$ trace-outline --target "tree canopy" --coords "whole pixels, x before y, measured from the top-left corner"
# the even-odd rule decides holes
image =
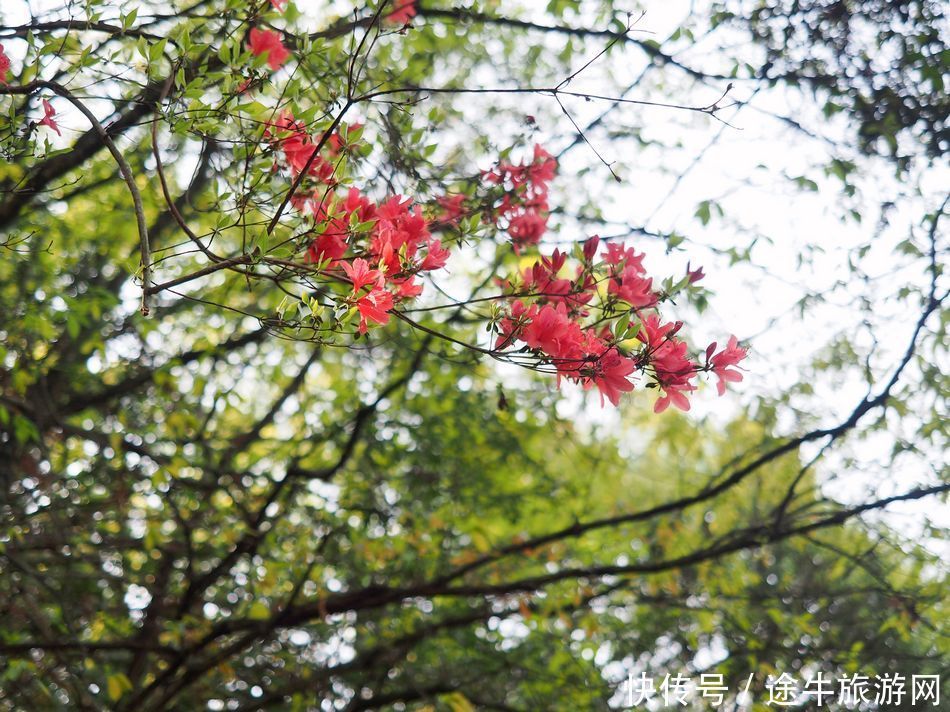
[[[946,469],[946,16],[939,2],[714,2],[657,10],[624,2],[383,0],[369,3],[211,0],[6,4],[0,10],[0,568],[0,710],[510,710],[630,708],[631,679],[721,674],[724,707],[762,710],[777,676],[868,677],[867,698],[845,701],[852,709],[916,709],[909,680],[947,670]],[[881,676],[907,679],[903,698],[882,700]],[[792,707],[812,710],[815,699],[798,694]]]

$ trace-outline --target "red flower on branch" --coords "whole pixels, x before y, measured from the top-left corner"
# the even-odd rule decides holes
[[[437,203],[443,209],[437,218],[442,222],[452,224],[457,224],[465,213],[464,201],[466,197],[463,193],[462,194],[447,195],[437,198]]]
[[[274,30],[261,30],[257,28],[251,28],[249,39],[249,50],[256,56],[266,54],[268,66],[273,70],[279,69],[287,60],[290,56],[290,52],[283,44],[279,33]]]
[[[369,263],[364,259],[358,258],[350,262],[344,262],[340,265],[352,284],[353,294],[357,293],[364,287],[368,285],[373,285],[372,288],[374,290],[382,286],[384,278],[378,270],[369,268]]]
[[[717,375],[717,391],[720,396],[724,394],[726,389],[726,382],[739,382],[743,380],[743,375],[733,368],[747,356],[747,349],[739,346],[737,338],[733,335],[729,340],[726,348],[710,358],[713,373]],[[711,354],[715,349],[716,345],[714,341],[707,350],[707,354]]]
[[[395,0],[395,9],[384,17],[385,20],[390,23],[400,25],[407,25],[417,13],[415,0]]]
[[[390,316],[389,311],[394,307],[393,295],[388,291],[377,288],[357,300],[356,305],[360,315],[359,333],[363,334],[367,333],[368,321],[384,325],[389,322]]]
[[[42,104],[44,111],[44,118],[40,120],[39,125],[48,127],[57,133],[57,135],[62,135],[57,123],[52,117],[57,113],[48,100],[43,99]]]
[[[583,383],[585,388],[596,386],[600,392],[602,407],[605,396],[614,406],[618,406],[621,395],[634,389],[634,383],[628,379],[636,369],[636,364],[633,359],[622,356],[616,348],[608,348],[598,355],[590,368],[590,374]]]
[[[10,70],[11,63],[5,52],[2,44],[0,44],[0,85],[7,85],[6,77]]]
[[[688,262],[687,267],[687,273],[688,279],[690,284],[695,283],[699,281],[705,277],[702,265],[695,270],[690,270],[690,265]]]

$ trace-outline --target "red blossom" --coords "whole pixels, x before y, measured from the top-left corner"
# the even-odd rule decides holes
[[[400,280],[392,280],[391,284],[395,290],[395,296],[400,299],[409,299],[414,298],[422,294],[424,287],[422,283],[416,281],[412,278]]]
[[[354,294],[359,292],[364,286],[373,285],[372,290],[381,287],[383,283],[383,276],[378,270],[369,268],[369,263],[364,259],[358,258],[350,262],[342,262],[341,266],[344,272],[352,284],[352,290]]]
[[[400,25],[407,25],[417,13],[415,0],[395,0],[395,9],[384,17],[385,20],[390,23]]]
[[[328,151],[332,156],[336,156],[344,150],[352,150],[357,144],[350,141],[350,135],[355,134],[365,125],[357,122],[348,126],[345,131],[345,135],[340,131],[336,131],[328,137],[327,143]]]
[[[311,244],[308,249],[308,257],[312,263],[320,263],[329,260],[331,266],[338,260],[344,256],[348,248],[345,235],[338,232],[327,230],[316,238]]]
[[[590,369],[590,374],[584,384],[584,388],[590,388],[591,384],[597,387],[601,395],[601,403],[603,407],[605,397],[615,406],[619,405],[619,400],[623,392],[631,392],[634,388],[634,383],[628,378],[636,369],[636,364],[633,359],[622,356],[616,348],[611,348],[606,350],[597,357]]]
[[[389,322],[390,316],[388,312],[394,307],[393,295],[386,290],[375,288],[371,291],[357,300],[356,305],[360,315],[359,333],[363,334],[367,332],[368,321],[384,325]]]
[[[611,294],[615,294],[620,298],[634,307],[639,308],[649,307],[655,305],[657,301],[657,297],[652,290],[652,279],[641,276],[642,272],[636,269],[635,265],[629,264],[620,274],[610,279],[608,289]]]
[[[494,223],[508,232],[516,252],[526,246],[538,244],[547,229],[548,198],[548,183],[554,178],[557,166],[556,159],[539,145],[535,145],[531,163],[514,164],[506,160],[501,161],[491,170],[483,174],[484,180],[490,184],[504,187],[506,192],[495,211]]]
[[[654,412],[658,414],[663,412],[668,408],[671,403],[676,407],[684,412],[688,412],[691,406],[683,391],[690,391],[695,390],[695,386],[691,387],[671,387],[666,388],[665,394],[654,403]]]
[[[257,28],[251,28],[249,39],[249,50],[256,56],[266,53],[268,66],[273,70],[279,69],[287,60],[290,56],[290,52],[283,44],[279,33],[274,30],[261,30]]]
[[[420,265],[420,270],[429,271],[439,269],[445,266],[451,253],[448,249],[442,247],[441,241],[436,239],[428,241],[427,249],[427,253]]]
[[[520,337],[530,348],[539,349],[549,355],[555,360],[571,361],[579,356],[578,351],[581,343],[582,335],[581,329],[576,322],[570,320],[562,304],[555,307],[545,305],[523,330]]]
[[[695,283],[699,281],[705,277],[702,265],[695,270],[690,270],[690,265],[688,262],[686,270],[687,276],[690,284]]]
[[[403,271],[402,258],[412,265],[420,245],[426,244],[430,236],[427,223],[419,206],[412,206],[412,201],[396,195],[377,207],[377,220],[369,246],[370,253],[385,265],[389,274],[394,275]]]
[[[599,236],[594,235],[583,243],[583,252],[584,258],[587,263],[591,263],[596,255],[600,240]]]
[[[465,209],[463,204],[466,197],[463,193],[462,194],[448,195],[437,198],[438,205],[442,208],[442,212],[438,215],[438,220],[445,223],[456,224],[465,213]]]
[[[42,104],[44,111],[44,118],[39,121],[39,125],[46,126],[55,131],[58,135],[62,135],[57,123],[52,117],[57,113],[48,100],[43,99]]]
[[[509,218],[508,232],[516,248],[538,244],[547,228],[547,218],[537,213],[531,212],[526,212]]]
[[[614,243],[610,243],[606,246],[604,258],[605,262],[610,266],[620,270],[626,268],[633,268],[636,272],[641,274],[645,273],[645,269],[642,264],[645,254],[637,254],[633,248],[628,248],[623,245]]]
[[[643,264],[644,255],[624,245],[609,243],[596,263],[601,240],[595,235],[584,242],[578,259],[569,264],[569,256],[556,248],[550,256],[542,255],[515,280],[497,280],[512,298],[507,311],[497,318],[495,349],[520,360],[526,353],[556,372],[559,384],[563,379],[599,392],[601,401],[617,405],[622,395],[633,390],[638,374],[646,375],[660,392],[653,411],[660,413],[672,405],[686,412],[690,407],[688,394],[696,390],[697,371],[706,370],[717,374],[721,394],[727,382],[743,379],[734,366],[747,354],[734,337],[718,355],[715,342],[708,347],[703,369],[689,356],[686,342],[676,337],[682,322],[663,322],[658,314],[658,297]],[[323,156],[315,154],[316,144],[304,126],[287,110],[265,128],[264,137],[276,152],[275,171],[282,164],[297,179],[304,170],[319,184],[304,186],[291,202],[303,215],[312,214],[314,239],[306,246],[309,261],[328,266],[349,284],[349,293],[339,299],[359,312],[359,333],[366,334],[370,324],[388,324],[395,304],[418,297],[424,289],[417,275],[444,267],[451,252],[429,233],[432,224],[412,200],[396,194],[376,205],[353,186],[344,195],[338,191],[333,165]],[[517,164],[504,160],[482,176],[487,183],[500,189],[488,218],[508,234],[515,249],[539,243],[547,227],[547,185],[556,173],[556,159],[537,145],[530,162]],[[434,221],[436,225],[456,222],[465,212],[466,194],[460,193],[436,198],[443,211]],[[631,332],[610,323],[625,314],[639,324],[637,336],[643,347],[633,354],[625,350]],[[325,154],[335,155],[346,149],[352,127],[329,137]],[[698,281],[704,274],[686,267],[690,281]]]
[[[682,322],[662,324],[658,316],[650,314],[644,321],[638,337],[647,347],[647,359],[654,373],[658,385],[665,393],[654,405],[654,410],[657,414],[663,411],[671,404],[684,411],[689,411],[690,405],[685,393],[697,390],[691,381],[696,378],[697,364],[688,357],[686,343],[676,338],[675,334],[682,328]]]
[[[6,55],[2,44],[0,44],[0,85],[7,85],[7,81],[6,78],[10,70],[11,64],[10,60]]]
[[[743,376],[739,371],[732,368],[747,356],[747,349],[739,346],[737,338],[733,335],[729,340],[727,346],[717,354],[711,357],[710,362],[713,372],[717,377],[717,391],[720,396],[724,394],[726,389],[726,382],[739,382],[743,380]],[[715,344],[711,344],[711,348],[707,350],[707,354],[715,350]]]

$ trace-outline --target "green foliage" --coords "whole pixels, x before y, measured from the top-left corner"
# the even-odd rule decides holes
[[[176,211],[220,255],[249,257],[245,272],[216,270],[155,297],[150,317],[141,315],[140,246],[127,187],[94,131],[75,128],[53,144],[35,123],[41,93],[1,94],[0,117],[0,403],[0,710],[388,709],[604,709],[618,702],[625,673],[721,672],[734,693],[752,673],[760,696],[768,674],[941,673],[947,662],[946,566],[934,552],[944,534],[935,527],[908,538],[872,514],[890,503],[872,492],[842,496],[832,488],[839,474],[861,471],[860,450],[886,443],[877,471],[906,500],[947,491],[939,465],[907,487],[893,472],[932,461],[946,446],[946,310],[937,306],[939,210],[930,210],[886,257],[903,313],[924,314],[898,373],[865,339],[870,301],[821,344],[791,344],[809,355],[796,382],[771,399],[767,393],[724,417],[653,416],[648,392],[635,397],[615,421],[591,415],[586,403],[568,412],[552,381],[498,368],[463,345],[484,339],[485,322],[460,309],[416,313],[418,330],[395,323],[363,338],[322,339],[302,324],[351,323],[355,313],[329,314],[317,288],[280,291],[262,266],[265,258],[286,259],[309,237],[306,222],[293,215],[265,230],[287,187],[262,136],[283,108],[321,133],[355,95],[344,122],[363,122],[361,147],[341,157],[340,174],[382,194],[401,192],[423,200],[470,187],[486,163],[531,145],[540,131],[575,131],[550,96],[436,93],[418,87],[556,86],[629,24],[619,4],[552,0],[534,28],[506,3],[422,3],[414,26],[366,33],[372,51],[355,54],[370,17],[332,16],[300,2],[279,15],[264,0],[116,4],[89,0],[76,9],[93,26],[15,29],[0,9],[4,47],[18,49],[12,86],[48,76],[99,102],[142,193],[157,280],[173,281],[212,264],[184,233],[162,192],[150,122]],[[892,9],[911,29],[895,28],[886,3],[869,4],[864,21],[905,47],[879,87],[842,70],[871,60],[843,51],[848,17],[761,4],[750,19],[726,7],[715,22],[741,25],[767,57],[765,65],[725,56],[736,78],[792,86],[805,82],[821,94],[817,111],[845,119],[859,152],[837,149],[817,170],[785,175],[801,194],[821,193],[832,178],[846,200],[858,200],[869,153],[937,155],[946,141],[935,29],[936,5],[899,3]],[[452,236],[467,258],[453,265],[451,293],[484,294],[519,258],[493,240],[477,211]],[[596,156],[561,183],[560,233],[609,232],[610,179]],[[664,73],[656,85],[672,93],[673,77],[718,82],[671,53],[705,32],[686,25],[664,38],[623,41]],[[283,30],[295,65],[276,76],[246,49],[246,30],[261,23]],[[615,125],[594,116],[587,131],[674,156],[678,139],[664,143],[638,113]],[[729,200],[705,185],[702,198],[684,213],[701,236],[733,223]],[[825,382],[866,384],[870,397],[853,414],[816,396]],[[750,269],[768,236],[744,244],[709,238],[711,256]],[[697,236],[623,225],[672,256],[696,246]],[[879,242],[871,238],[853,249],[846,286],[864,282]],[[714,297],[681,279],[666,285],[687,310],[702,311]],[[622,54],[602,79],[619,96],[630,82]],[[796,303],[802,323],[825,301],[816,287]],[[795,256],[801,266],[834,241],[819,235]],[[817,38],[838,51],[833,62],[805,56]],[[873,332],[903,355],[905,337],[889,327]],[[630,336],[639,322],[635,314],[616,327]],[[83,126],[63,103],[63,125]]]

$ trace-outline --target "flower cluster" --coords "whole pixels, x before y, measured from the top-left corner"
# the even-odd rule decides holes
[[[568,255],[555,249],[506,284],[506,306],[491,324],[497,335],[494,353],[552,369],[558,377],[599,391],[602,398],[618,406],[621,395],[634,389],[637,377],[648,377],[647,385],[661,391],[653,410],[660,413],[671,405],[689,411],[688,394],[695,390],[698,372],[713,372],[717,377],[720,396],[728,383],[743,379],[736,366],[747,354],[734,337],[717,353],[715,342],[707,348],[704,365],[690,356],[686,342],[678,338],[682,322],[662,322],[658,306],[670,293],[702,279],[702,268],[690,269],[676,287],[659,291],[643,266],[644,255],[626,246],[610,243],[601,248],[599,238],[593,236],[580,248],[573,271],[567,263]],[[386,325],[398,303],[418,297],[424,289],[418,275],[444,267],[451,253],[429,231],[459,224],[467,211],[465,194],[446,195],[436,200],[440,213],[430,220],[412,200],[396,195],[376,203],[356,187],[344,188],[336,173],[337,157],[358,152],[363,127],[357,124],[322,134],[317,141],[289,110],[265,126],[264,138],[275,155],[274,173],[285,171],[293,184],[291,202],[298,214],[312,222],[300,246],[316,273],[339,285],[334,302],[347,313],[359,316],[358,333],[366,334],[371,324]],[[490,195],[485,221],[506,232],[516,253],[538,246],[548,227],[548,189],[557,172],[556,158],[536,144],[530,159],[518,164],[505,159],[481,175]],[[290,56],[276,31],[252,29],[249,47],[254,55],[266,54],[269,67],[276,71]],[[385,18],[391,23],[407,23],[417,11],[413,2],[406,2]]]
[[[265,127],[264,139],[282,160],[283,166],[290,171],[292,178],[297,179],[300,174],[305,172],[308,177],[323,184],[334,185],[334,165],[318,151],[318,143],[314,142],[304,123],[295,119],[292,112],[284,110],[276,121],[269,122]],[[304,206],[300,201],[306,200],[298,192],[295,196],[295,207],[301,210]],[[324,141],[332,147],[340,145],[347,139],[337,137],[336,142]],[[275,161],[275,169],[279,169],[282,165]],[[329,151],[331,158],[334,152]]]
[[[342,297],[342,304],[356,309],[360,318],[358,332],[366,333],[370,323],[387,324],[395,304],[419,296],[424,289],[418,275],[444,267],[451,253],[430,232],[430,222],[423,214],[420,206],[397,194],[379,203],[373,202],[356,187],[340,188],[331,158],[358,148],[363,125],[353,124],[316,141],[290,112],[284,112],[279,119],[266,127],[265,137],[278,158],[274,168],[285,168],[295,181],[303,174],[308,182],[302,183],[290,202],[302,214],[313,220],[306,247],[307,260],[323,273],[349,285],[348,293]]]
[[[516,164],[502,160],[492,169],[482,175],[487,184],[503,187],[504,193],[499,204],[493,209],[492,218],[495,225],[507,231],[516,252],[525,247],[538,244],[547,228],[548,212],[548,185],[555,175],[557,168],[556,159],[539,145],[535,145],[531,162]]]
[[[742,381],[742,374],[734,368],[747,354],[733,336],[725,349],[717,353],[715,342],[707,350],[705,366],[690,357],[686,342],[677,337],[683,322],[662,322],[657,309],[663,295],[655,290],[643,266],[644,255],[622,245],[607,244],[602,251],[597,236],[585,241],[573,274],[567,265],[567,255],[556,249],[550,257],[543,256],[507,286],[512,295],[510,304],[496,323],[496,352],[511,354],[527,352],[555,370],[557,376],[579,384],[586,389],[596,387],[604,398],[616,406],[622,393],[633,390],[638,373],[651,378],[649,384],[662,392],[653,409],[659,414],[671,404],[684,411],[691,407],[686,394],[696,390],[697,373],[711,370],[717,377],[720,396],[727,381]],[[681,282],[690,284],[701,277],[691,270]]]

